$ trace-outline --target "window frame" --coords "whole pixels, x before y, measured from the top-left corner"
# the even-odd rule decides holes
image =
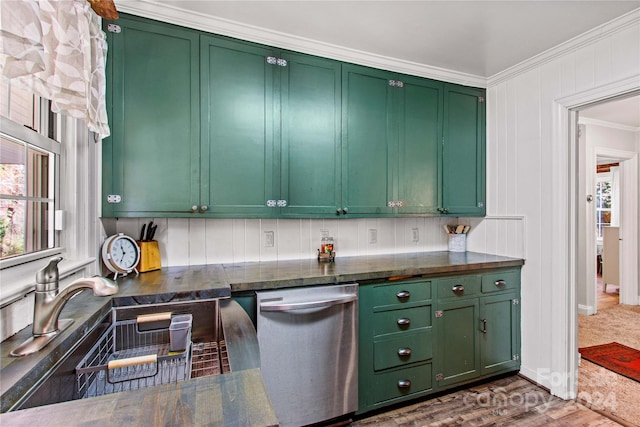
[[[49,220],[51,227],[49,238],[52,242],[52,247],[40,251],[30,252],[0,260],[0,271],[14,266],[49,257],[62,253],[64,249],[60,245],[60,240],[55,222],[55,211],[59,209],[61,189],[60,170],[62,147],[60,133],[61,128],[60,115],[51,113],[50,104],[48,100],[36,97],[37,101],[33,104],[38,106],[35,119],[38,123],[38,131],[14,121],[4,116],[0,116],[0,132],[9,139],[19,141],[53,154],[53,164],[49,174],[53,181],[52,190],[53,208],[49,213]],[[30,200],[25,195],[24,200]]]

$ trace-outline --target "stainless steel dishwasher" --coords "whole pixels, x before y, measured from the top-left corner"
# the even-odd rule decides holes
[[[281,426],[301,426],[321,422],[356,411],[358,402],[357,387],[358,380],[357,367],[357,314],[358,284],[353,284],[338,285],[257,292],[257,306],[258,310],[257,331],[260,350],[261,369],[266,388]]]

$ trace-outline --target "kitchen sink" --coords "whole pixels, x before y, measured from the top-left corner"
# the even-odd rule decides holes
[[[168,303],[119,307],[112,308],[93,329],[88,332],[24,397],[17,402],[13,409],[22,409],[84,398],[117,391],[147,387],[156,383],[145,381],[143,385],[138,385],[140,381],[125,381],[126,386],[107,391],[87,393],[87,377],[92,381],[100,375],[109,377],[109,372],[113,373],[116,369],[92,372],[84,377],[76,367],[85,365],[88,358],[92,357],[103,342],[109,343],[116,339],[109,334],[121,325],[136,325],[136,320],[141,316],[148,318],[154,314],[170,312],[172,316],[187,314],[192,315],[191,338],[191,349],[182,352],[186,357],[174,356],[178,352],[168,353],[172,363],[189,363],[188,372],[182,377],[178,376],[177,381],[209,375],[218,375],[230,372],[230,364],[220,314],[220,300],[215,299]],[[121,340],[125,339],[127,334],[136,333],[123,329]],[[161,369],[162,364],[158,361],[155,365],[156,370]],[[153,327],[148,327],[152,330],[143,334],[155,334]],[[173,382],[177,380],[173,376],[172,379],[158,383]],[[160,324],[156,328],[166,328]]]

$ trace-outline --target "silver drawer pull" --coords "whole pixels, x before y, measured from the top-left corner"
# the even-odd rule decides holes
[[[410,356],[412,352],[413,351],[409,348],[399,348],[397,354],[400,356]]]
[[[411,381],[409,380],[399,380],[397,384],[398,388],[410,388],[411,386]]]
[[[396,294],[397,298],[402,299],[409,298],[410,296],[410,292],[408,291],[401,291]]]
[[[401,318],[397,319],[397,325],[402,326],[406,326],[410,325],[410,319],[408,318]]]
[[[498,287],[505,286],[506,286],[506,281],[501,279],[500,280],[496,280],[494,284],[496,284],[494,285]]]
[[[457,284],[452,287],[452,291],[457,293],[458,292],[463,292],[464,290],[464,286],[461,284]]]

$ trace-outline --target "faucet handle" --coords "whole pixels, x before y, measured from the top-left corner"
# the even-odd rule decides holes
[[[50,259],[48,265],[43,268],[36,273],[36,291],[42,291],[57,290],[58,286],[59,276],[58,263],[64,259],[61,257],[57,257]],[[38,286],[41,285],[47,285],[52,284],[55,286]]]

